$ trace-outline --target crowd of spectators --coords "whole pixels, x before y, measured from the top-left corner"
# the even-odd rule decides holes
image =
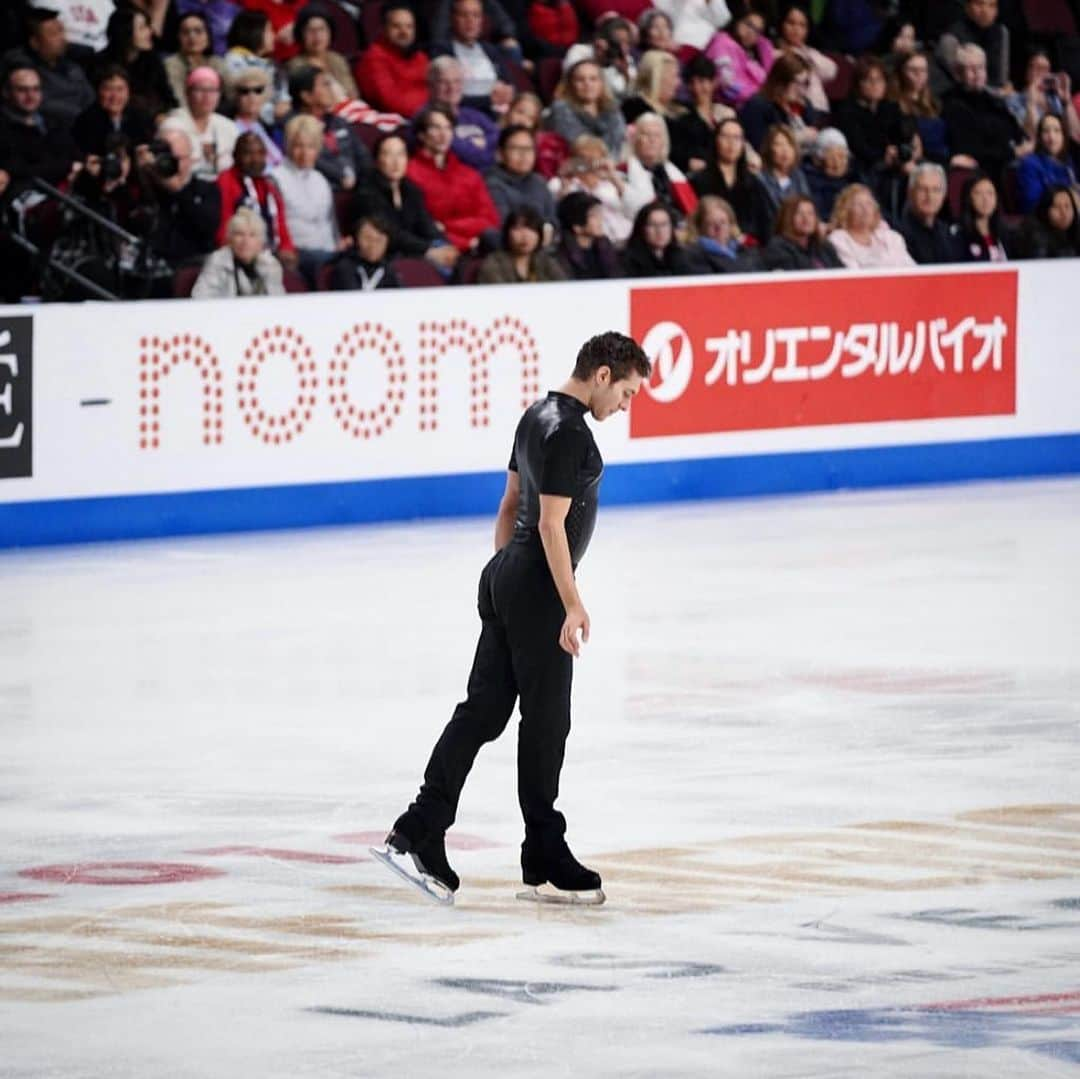
[[[58,264],[122,296],[231,296],[317,290],[851,268],[1080,256],[1079,0],[802,0],[295,0],[54,0],[51,8],[13,0],[0,17],[0,286],[3,300],[85,296]],[[76,208],[40,189],[40,178],[130,235],[104,231]]]

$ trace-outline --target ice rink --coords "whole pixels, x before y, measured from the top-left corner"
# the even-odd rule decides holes
[[[538,909],[515,901],[520,825],[514,791],[514,727],[479,756],[448,844],[462,883],[455,908],[441,909],[400,885],[366,853],[413,795],[430,747],[462,693],[476,635],[475,581],[492,543],[488,520],[221,537],[0,553],[0,1078],[75,1079],[423,1077],[1040,1077],[1077,1075],[1080,1038],[1080,479],[602,510],[597,535],[578,576],[594,634],[575,670],[575,710],[561,797],[574,853],[602,872],[609,902],[599,909]]]

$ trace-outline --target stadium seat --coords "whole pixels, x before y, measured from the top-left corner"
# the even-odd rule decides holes
[[[335,262],[334,258],[325,263],[320,267],[316,276],[316,290],[320,292],[332,291],[332,281]]]
[[[392,266],[403,287],[433,287],[445,285],[445,280],[432,263],[423,258],[399,258],[393,261]]]
[[[319,6],[326,11],[333,26],[334,35],[333,46],[334,50],[343,55],[351,67],[353,62],[360,50],[356,24],[353,18],[340,6],[332,0],[320,0]]]
[[[948,173],[948,205],[953,221],[959,221],[961,217],[963,189],[965,184],[978,170],[960,167],[951,167]]]
[[[836,103],[846,99],[850,91],[854,70],[854,66],[849,58],[842,53],[826,52],[827,56],[837,64],[837,74],[823,87],[830,102]]]
[[[173,279],[173,298],[190,298],[195,284],[201,271],[201,265],[191,265],[181,266],[175,271]]]
[[[283,282],[286,293],[305,293],[309,291],[306,283],[303,277],[296,271],[285,268],[283,271]]]

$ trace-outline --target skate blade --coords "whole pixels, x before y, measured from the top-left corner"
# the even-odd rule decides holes
[[[428,875],[406,868],[406,864],[413,867],[412,859],[407,855],[401,855],[385,846],[380,848],[372,847],[368,851],[380,862],[430,900],[442,906],[452,906],[454,902],[454,894],[439,881]],[[401,863],[396,859],[402,859]]]
[[[527,887],[524,891],[518,892],[516,896],[518,900],[542,904],[561,905],[586,905],[595,906],[602,905],[606,899],[604,892],[600,889],[575,892],[558,890],[549,884]]]

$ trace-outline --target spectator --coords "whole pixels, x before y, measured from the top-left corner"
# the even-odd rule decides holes
[[[883,220],[880,207],[870,188],[862,183],[849,185],[836,199],[831,222],[833,227],[829,239],[844,266],[854,269],[876,269],[909,267],[915,265],[901,234],[895,231]]]
[[[219,246],[225,242],[228,223],[239,209],[246,207],[259,214],[267,225],[264,241],[271,252],[277,255],[288,268],[295,268],[297,263],[296,249],[290,232],[286,205],[278,185],[267,173],[265,147],[255,133],[245,133],[236,140],[234,165],[217,178],[221,207],[221,214],[216,241]]]
[[[957,247],[953,234],[941,217],[947,193],[946,173],[940,165],[924,162],[914,170],[908,187],[907,204],[902,216],[900,230],[910,254],[918,264],[937,264],[958,261]]]
[[[727,0],[657,0],[656,7],[664,12],[671,21],[673,42],[677,49],[700,53],[704,51],[716,33],[724,29],[732,19]]]
[[[624,211],[628,217],[635,217],[642,206],[658,201],[668,206],[675,218],[680,220],[694,209],[697,203],[697,195],[683,173],[669,159],[670,145],[664,120],[654,113],[646,113],[639,117],[634,126],[630,152],[626,165],[627,184],[623,196]]]
[[[133,143],[123,132],[111,132],[105,136],[99,151],[88,154],[72,186],[72,193],[83,200],[91,209],[122,227],[128,227],[137,201],[138,193],[133,174]]]
[[[954,75],[958,82],[962,81],[957,72],[957,51],[961,45],[977,45],[982,51],[986,61],[987,74],[986,85],[996,92],[1003,92],[1009,84],[1010,60],[1010,37],[1008,29],[998,21],[998,0],[967,0],[962,17],[948,28],[939,38],[937,49],[938,58],[944,70]]]
[[[751,272],[763,268],[759,251],[755,248],[745,246],[734,208],[725,200],[716,196],[708,195],[702,198],[689,220],[688,237],[686,252],[691,271],[700,274]]]
[[[705,54],[717,64],[717,90],[721,100],[738,109],[745,105],[764,85],[775,58],[775,51],[765,34],[765,21],[763,16],[754,9],[747,9],[733,19],[728,29],[718,32],[705,49]]]
[[[36,66],[15,60],[7,71],[3,87],[3,108],[0,112],[0,172],[7,177],[5,196],[15,196],[37,176],[54,185],[62,183],[70,174],[73,164],[82,155],[72,138],[63,127],[51,128],[40,112],[43,97],[41,76]]]
[[[959,85],[946,95],[943,112],[952,154],[951,165],[966,168],[980,167],[995,179],[1000,178],[1006,165],[1016,157],[1030,152],[1032,145],[1002,99],[988,90],[985,54],[978,45],[959,45],[955,53]]]
[[[375,169],[358,189],[353,201],[353,217],[376,216],[387,220],[392,224],[391,251],[396,256],[426,258],[442,271],[449,272],[457,262],[458,252],[439,229],[428,210],[421,190],[407,175],[409,161],[406,141],[401,133],[390,133],[382,136],[375,146]]]
[[[227,37],[229,29],[241,9],[239,5],[231,0],[176,0],[175,9],[178,15],[178,34],[181,40],[179,51],[183,52],[184,48],[180,30],[184,17],[189,14],[199,14],[204,18],[211,36],[211,52],[217,56],[222,56],[227,48]]]
[[[224,60],[226,81],[231,86],[242,72],[254,69],[264,74],[271,88],[270,96],[264,105],[260,118],[267,127],[272,127],[289,115],[293,106],[283,74],[279,71],[272,58],[275,46],[275,38],[272,24],[266,14],[256,11],[242,11],[237,16],[229,30],[227,39],[228,47]]]
[[[94,93],[83,69],[68,56],[68,44],[64,25],[55,10],[31,9],[27,16],[28,38],[25,46],[13,49],[3,57],[3,69],[10,72],[16,68],[30,68],[36,71],[41,82],[42,98],[38,111],[49,127],[69,129],[76,116],[91,105],[94,99]]]
[[[623,255],[624,275],[632,278],[687,275],[693,271],[684,250],[677,241],[675,234],[675,222],[669,207],[663,202],[655,201],[643,205],[636,215],[631,235]]]
[[[273,178],[281,193],[291,236],[297,252],[299,269],[313,290],[317,288],[319,271],[335,254],[341,245],[333,193],[327,180],[315,167],[323,142],[323,126],[311,116],[296,116],[290,120],[286,128],[286,160],[273,171]]]
[[[629,125],[646,112],[654,112],[669,122],[687,113],[687,109],[675,100],[680,81],[678,61],[671,53],[659,50],[651,50],[644,53],[639,61],[638,72],[634,87],[635,93],[623,101],[621,107],[624,118]]]
[[[505,6],[497,0],[482,0],[481,22],[487,22],[491,29],[491,41],[507,50],[519,50],[518,27]],[[453,35],[453,0],[436,0],[429,28],[429,39],[433,42],[449,42]]]
[[[123,133],[134,146],[149,142],[154,134],[154,125],[150,116],[130,104],[130,91],[126,69],[118,66],[106,66],[97,73],[97,100],[76,118],[72,127],[72,135],[83,154],[104,155],[106,139],[114,133]]]
[[[186,91],[187,106],[170,113],[165,123],[169,128],[182,130],[188,135],[196,149],[195,171],[197,175],[213,179],[233,165],[233,151],[238,133],[235,123],[216,111],[221,98],[221,78],[212,68],[198,68],[188,76]]]
[[[334,84],[335,99],[355,99],[360,95],[345,57],[331,47],[334,40],[334,26],[328,14],[318,6],[310,5],[301,10],[294,23],[295,40],[300,50],[298,55],[289,60],[286,70],[289,75],[306,64],[326,73]]]
[[[272,59],[281,65],[296,56],[299,51],[295,29],[295,21],[300,12],[307,5],[307,0],[241,0],[244,8],[253,13],[260,13],[266,16],[271,25],[273,36],[273,48]]]
[[[835,128],[827,128],[820,132],[809,161],[803,169],[820,219],[827,220],[832,216],[835,201],[841,191],[856,180],[846,139],[842,132]]]
[[[651,5],[650,0],[580,0],[580,8],[585,19],[595,25],[602,23],[606,17],[617,17],[628,23],[633,30],[633,22],[639,18]]]
[[[1038,50],[1032,54],[1028,64],[1024,91],[1007,95],[1006,103],[1026,134],[1035,139],[1037,127],[1043,116],[1049,114],[1061,118],[1068,137],[1074,141],[1080,141],[1080,119],[1071,96],[1071,80],[1066,72],[1052,73],[1049,57],[1044,51]]]
[[[484,173],[493,165],[498,136],[498,128],[489,116],[482,111],[463,104],[464,88],[464,76],[461,63],[452,56],[440,56],[431,61],[428,74],[430,101],[431,105],[440,105],[448,111],[454,121],[454,136],[452,146],[455,155],[462,163]]]
[[[718,126],[723,120],[736,116],[732,108],[713,101],[716,70],[714,63],[703,55],[696,55],[687,62],[683,73],[692,106],[680,116],[667,122],[672,145],[671,158],[677,166],[689,175],[698,173],[705,169],[713,155]]]
[[[1033,217],[1025,222],[1021,243],[1022,256],[1029,258],[1080,258],[1080,212],[1076,196],[1070,188],[1061,186],[1051,186],[1044,191]]]
[[[1070,159],[1061,117],[1047,112],[1037,124],[1035,152],[1021,159],[1018,171],[1018,181],[1021,211],[1030,214],[1038,204],[1044,191],[1051,186],[1076,186],[1077,178]]]
[[[715,147],[711,162],[704,171],[693,176],[690,181],[700,198],[708,195],[720,197],[734,207],[741,232],[757,235],[756,209],[758,204],[757,186],[748,160],[746,142],[742,126],[737,119],[726,119],[719,124],[716,131]]]
[[[622,157],[626,135],[625,121],[603,78],[600,67],[594,60],[581,60],[570,66],[555,92],[555,97],[549,113],[549,126],[571,145],[578,136],[585,134],[597,136],[603,140],[610,155],[617,160]]]
[[[466,107],[493,114],[503,112],[508,108],[513,96],[512,77],[506,65],[506,56],[494,45],[481,40],[484,17],[484,6],[481,0],[452,0],[449,37],[437,42],[432,49],[432,57],[452,56],[460,63],[463,80],[463,93],[462,102]]]
[[[284,161],[284,154],[265,126],[262,120],[265,106],[270,97],[271,86],[270,79],[264,68],[252,66],[243,69],[232,79],[231,96],[235,104],[234,122],[239,133],[251,132],[259,137],[266,150],[268,167],[274,169]]]
[[[160,135],[173,161],[164,160],[153,147],[136,147],[139,186],[145,200],[139,211],[146,220],[149,244],[154,253],[174,267],[213,251],[220,218],[220,196],[216,183],[195,173],[195,144],[184,130],[165,126]],[[171,164],[171,168],[161,168],[162,164]]]
[[[197,68],[212,67],[224,81],[225,75],[225,64],[221,57],[213,54],[210,25],[206,16],[201,10],[193,10],[181,16],[178,25],[178,51],[165,59],[164,66],[171,90],[176,101],[184,100],[187,77]]]
[[[389,259],[391,240],[394,229],[392,222],[376,214],[369,214],[360,218],[357,223],[354,236],[354,248],[342,254],[333,264],[331,286],[333,290],[371,291],[381,289],[400,288],[401,284]]]
[[[915,123],[904,119],[896,102],[886,99],[887,77],[883,63],[873,57],[864,57],[855,64],[850,96],[837,109],[834,116],[836,126],[845,134],[856,166],[864,181],[875,186],[879,178],[900,165],[902,155],[910,165],[914,151],[911,149],[915,132]],[[901,155],[901,145],[909,146],[907,154]]]
[[[536,158],[535,138],[528,128],[518,125],[512,125],[501,129],[498,144],[497,163],[486,177],[487,188],[503,222],[509,213],[524,206],[529,206],[537,212],[545,224],[545,242],[549,241],[555,225],[555,205],[553,197],[544,180],[535,170]]]
[[[626,181],[613,162],[603,141],[593,135],[581,135],[572,143],[570,156],[562,163],[559,177],[549,181],[549,187],[560,201],[572,192],[582,192],[596,198],[601,204],[604,235],[614,244],[621,244],[628,238],[632,228],[632,221],[626,214],[623,202]]]
[[[804,173],[798,164],[798,151],[793,133],[785,125],[776,125],[767,132],[762,148],[763,169],[753,177],[757,185],[753,234],[763,244],[771,238],[773,226],[782,203],[786,200],[797,195],[812,199],[809,186]]]
[[[651,50],[674,53],[676,48],[672,20],[662,9],[654,7],[641,13],[638,20],[639,51],[643,54]]]
[[[452,244],[461,252],[475,248],[483,231],[499,227],[499,215],[478,172],[463,164],[451,148],[453,137],[453,117],[449,109],[441,105],[431,105],[420,112],[415,121],[418,150],[408,164],[407,176],[417,184],[432,215]]]
[[[794,134],[800,153],[808,151],[816,139],[823,117],[807,103],[806,96],[810,83],[810,69],[806,61],[793,54],[784,53],[776,58],[760,91],[749,99],[739,114],[749,145],[759,151],[766,132],[773,125],[782,124],[790,128]]]
[[[382,30],[380,35],[361,55],[354,69],[359,90],[365,100],[375,108],[393,111],[410,118],[423,107],[428,95],[428,55],[416,45],[416,18],[408,0],[390,0],[382,7]]]
[[[252,209],[242,208],[227,222],[225,243],[206,260],[192,290],[192,297],[196,299],[230,298],[242,296],[268,296],[285,294],[282,266],[265,247],[266,227],[263,218]]]
[[[148,21],[152,34],[154,50],[160,52],[164,41],[176,42],[177,13],[171,0],[115,0],[115,8],[122,10],[131,10],[142,14]]]
[[[946,125],[941,116],[941,106],[931,91],[929,59],[924,52],[914,51],[899,60],[894,72],[889,98],[896,103],[902,116],[915,123],[922,149],[923,159],[946,165],[950,159]]]
[[[525,127],[533,133],[536,146],[537,160],[536,171],[547,180],[551,180],[556,174],[567,156],[569,147],[564,139],[554,131],[539,130],[539,126],[543,107],[538,95],[528,91],[522,91],[515,96],[507,112],[500,121],[503,128],[516,124]]]
[[[154,40],[150,20],[141,10],[117,9],[109,18],[107,26],[107,47],[98,55],[99,67],[117,65],[125,67],[129,75],[130,98],[132,104],[155,118],[178,107],[178,100],[174,95],[161,57],[154,50]]]
[[[956,235],[959,258],[966,262],[1005,262],[1016,255],[1017,245],[1013,231],[1004,224],[999,206],[998,192],[991,178],[977,173],[966,180],[962,194],[960,222],[956,228]]]
[[[918,31],[915,23],[898,16],[894,16],[888,20],[879,40],[879,46],[874,51],[883,55],[883,61],[888,71],[894,73],[900,64],[919,49]]]
[[[842,264],[836,251],[828,240],[823,238],[821,227],[813,201],[809,196],[795,194],[785,198],[780,207],[775,224],[774,234],[765,249],[763,258],[766,269],[786,271],[841,268]]]
[[[796,3],[788,3],[780,19],[777,45],[780,50],[798,56],[806,62],[809,79],[806,89],[806,101],[814,110],[827,115],[831,107],[825,88],[837,76],[838,64],[823,53],[807,44],[810,30],[810,22],[807,13]]]
[[[636,75],[636,63],[634,53],[636,29],[628,19],[609,13],[597,20],[591,43],[578,43],[569,49],[563,59],[564,79],[576,64],[584,60],[594,61],[601,70],[603,81],[613,101],[620,102],[628,95]]]
[[[579,280],[608,279],[618,277],[620,272],[619,262],[614,246],[605,234],[603,208],[599,199],[581,190],[569,193],[558,203],[557,210],[560,232],[560,240],[556,255],[568,278]]]
[[[567,279],[566,273],[556,257],[542,250],[544,223],[539,214],[529,206],[523,206],[508,213],[502,229],[502,249],[488,255],[481,264],[478,281],[485,284],[499,284],[562,281]]]
[[[289,93],[297,114],[310,116],[321,122],[325,128],[323,146],[315,166],[327,179],[334,190],[352,190],[359,179],[370,170],[372,163],[370,152],[345,119],[331,112],[334,102],[333,88],[329,75],[308,65],[293,72],[289,81]]]
[[[580,25],[574,5],[568,0],[532,0],[527,9],[527,23],[533,44],[531,52],[532,58],[553,57],[562,57],[571,46],[577,42],[580,36]]]

